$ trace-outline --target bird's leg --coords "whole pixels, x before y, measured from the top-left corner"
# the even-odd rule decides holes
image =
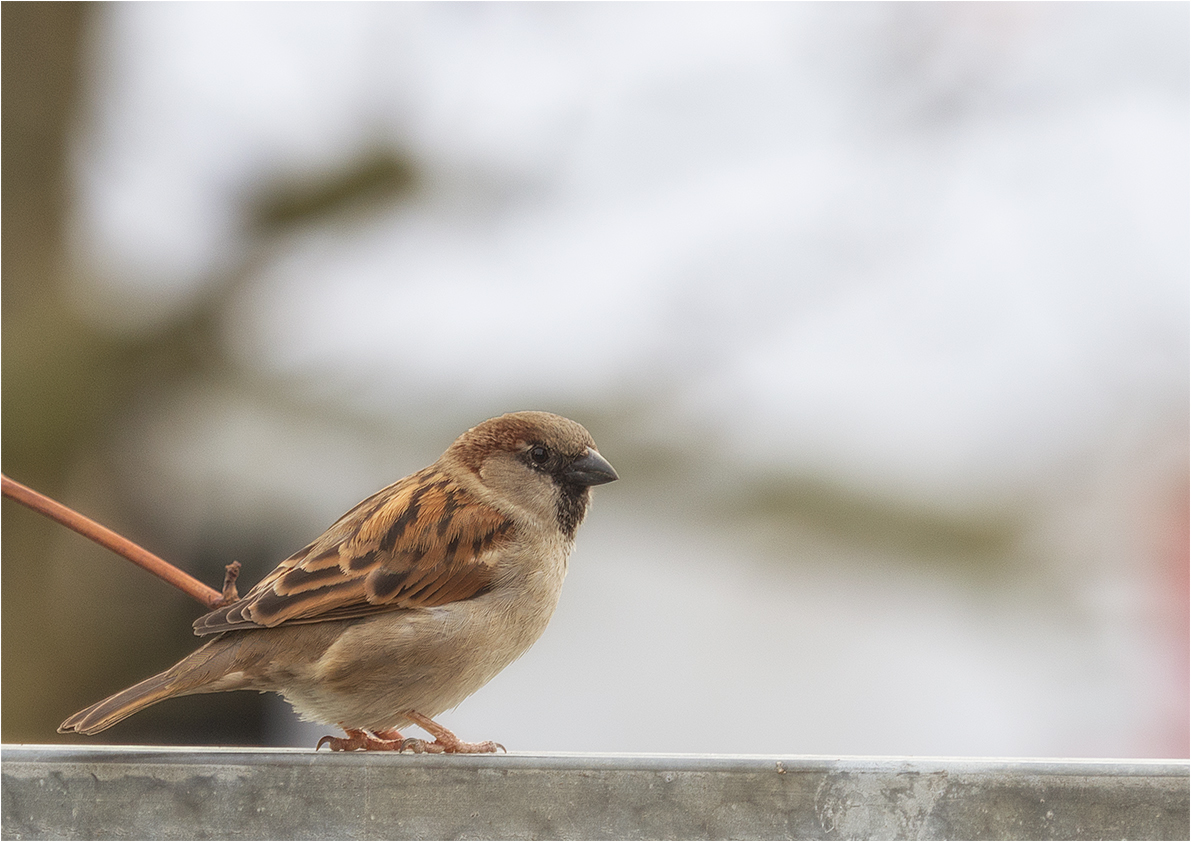
[[[347,736],[343,738],[328,736],[322,737],[316,746],[316,751],[326,743],[332,751],[372,750],[377,751],[400,751],[404,748],[402,735],[394,729],[378,731],[374,735],[362,730],[344,728]]]
[[[490,741],[479,743],[469,743],[461,741],[452,732],[430,719],[414,711],[408,711],[403,715],[435,738],[434,742],[428,743],[420,739],[406,739],[401,742],[401,751],[408,749],[418,753],[426,752],[433,753],[493,753],[498,750],[507,751],[503,745]]]

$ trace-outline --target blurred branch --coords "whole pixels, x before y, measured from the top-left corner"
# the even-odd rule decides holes
[[[210,610],[223,605],[227,591],[234,593],[235,578],[229,569],[230,582],[225,580],[225,593],[220,593],[152,553],[96,522],[0,473],[3,496],[14,500],[50,518],[140,566],[197,600]]]

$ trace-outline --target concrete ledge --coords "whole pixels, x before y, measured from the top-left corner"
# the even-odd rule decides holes
[[[308,750],[115,747],[5,746],[2,751],[2,834],[5,839],[364,839],[377,838],[606,839],[869,839],[1191,839],[1188,762],[1102,761],[614,755],[509,755],[474,757],[315,753]]]

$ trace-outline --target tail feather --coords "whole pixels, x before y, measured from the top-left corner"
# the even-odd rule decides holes
[[[228,641],[221,635],[170,668],[92,705],[68,718],[58,728],[59,733],[95,734],[108,728],[143,709],[168,698],[222,690],[240,689],[235,681],[227,681],[228,673],[234,670],[239,641]]]
[[[146,679],[89,707],[70,717],[59,726],[58,733],[95,734],[108,728],[140,710],[172,696],[185,695],[196,690],[180,688],[172,669]]]

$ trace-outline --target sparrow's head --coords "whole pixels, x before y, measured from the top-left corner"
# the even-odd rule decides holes
[[[590,497],[590,487],[616,480],[618,476],[610,464],[600,455],[590,434],[579,423],[548,412],[525,411],[508,414],[485,421],[461,435],[444,455],[445,459],[457,462],[476,475],[486,488],[506,502],[544,521],[553,520],[568,539],[573,537],[586,512]]]

